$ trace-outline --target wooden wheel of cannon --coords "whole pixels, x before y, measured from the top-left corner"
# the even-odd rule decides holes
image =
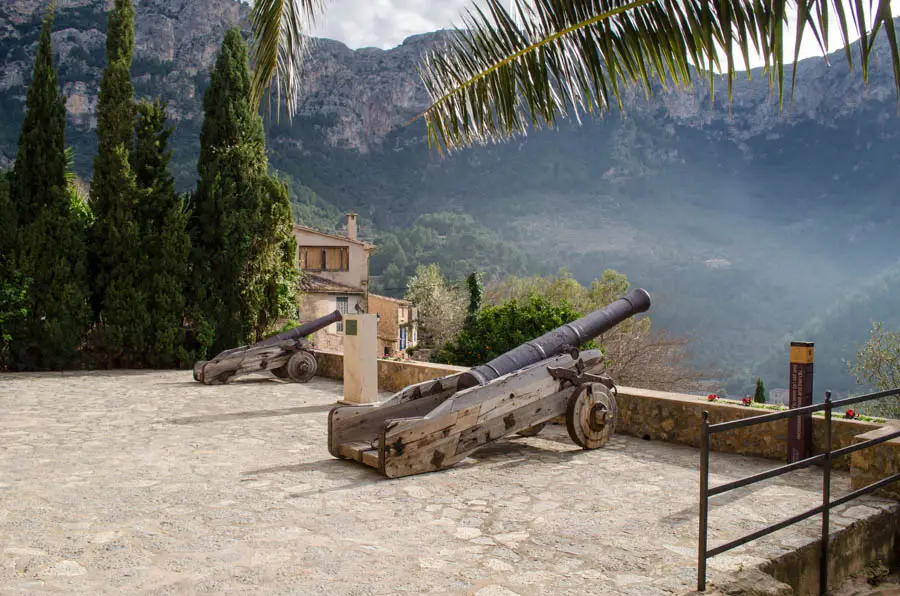
[[[286,374],[287,378],[294,382],[308,382],[315,374],[317,370],[317,363],[314,355],[310,352],[302,350],[292,355],[286,364],[283,368]],[[275,374],[279,376],[277,372]]]
[[[616,401],[611,391],[601,383],[591,383],[585,385],[573,393],[569,398],[566,411],[566,421],[568,433],[573,441],[584,449],[596,449],[605,445],[613,434],[615,427],[617,411]]]

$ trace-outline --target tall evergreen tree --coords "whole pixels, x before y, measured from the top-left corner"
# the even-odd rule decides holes
[[[16,268],[17,235],[17,213],[9,187],[10,174],[0,171],[0,371],[5,370],[9,364],[9,347],[12,340],[13,328],[27,315],[26,296],[27,283]]]
[[[65,127],[65,102],[58,89],[51,42],[52,12],[44,18],[34,69],[33,79],[27,94],[26,111],[11,179],[11,212],[3,218],[2,227],[15,226],[15,234],[1,229],[8,252],[1,265],[13,281],[18,280],[18,296],[25,297],[21,315],[10,326],[9,366],[21,370],[59,369],[75,365],[90,318],[88,296],[84,221],[72,208],[66,176]]]
[[[269,176],[262,121],[250,99],[251,78],[246,46],[237,28],[227,32],[204,97],[205,116],[201,136],[201,149],[198,165],[199,180],[192,223],[195,276],[198,281],[195,296],[204,321],[214,328],[214,352],[255,340],[280,318],[293,315],[297,273],[294,258],[295,246],[291,233],[291,214],[285,186]],[[194,324],[201,324],[196,315]]]
[[[766,403],[766,392],[764,384],[759,376],[756,381],[755,389],[754,394],[753,401],[757,403]]]
[[[176,192],[173,178],[168,169],[171,153],[167,145],[173,130],[166,127],[165,104],[158,100],[152,103],[144,102],[137,105],[136,142],[132,159],[140,196],[138,212],[141,252],[151,266],[141,280],[149,314],[146,361],[149,366],[159,368],[182,367],[189,364],[190,356],[185,350],[185,333],[183,322],[186,306],[185,292],[189,278],[188,264],[191,242],[187,231],[188,213],[184,201]]]
[[[139,241],[140,227],[137,218],[138,191],[130,154],[134,133],[134,90],[130,74],[134,42],[134,11],[131,0],[116,0],[114,9],[108,15],[106,50],[107,63],[101,79],[97,113],[98,152],[94,162],[94,173],[91,188],[91,200],[94,213],[93,242],[95,305],[100,314],[95,347],[105,356],[107,366],[134,366],[140,364],[146,347],[149,316],[141,282],[147,262],[146,255],[141,254]]]

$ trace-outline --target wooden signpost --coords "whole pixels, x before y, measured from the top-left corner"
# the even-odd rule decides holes
[[[789,407],[792,409],[812,405],[813,387],[814,348],[813,342],[790,342],[789,398]],[[788,423],[788,464],[810,457],[812,441],[812,420],[811,415],[791,417]]]

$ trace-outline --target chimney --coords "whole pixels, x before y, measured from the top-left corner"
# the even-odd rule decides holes
[[[347,237],[353,240],[357,240],[357,214],[353,212],[349,212],[347,215]]]

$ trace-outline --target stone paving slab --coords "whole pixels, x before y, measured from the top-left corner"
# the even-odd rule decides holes
[[[695,585],[699,453],[695,449],[617,436],[604,450],[577,450],[561,427],[549,427],[539,437],[496,442],[452,470],[388,481],[366,466],[331,458],[326,449],[326,414],[342,390],[337,383],[317,378],[303,386],[258,377],[215,388],[195,383],[188,372],[171,372],[112,372],[0,375],[0,594],[295,594],[302,595],[475,594],[479,596],[619,594],[650,595],[684,593]],[[812,469],[716,498],[710,518],[711,546],[817,504],[820,475]],[[710,561],[711,576],[757,564],[817,538],[816,518]],[[762,471],[775,462],[715,453],[711,462],[713,484]],[[835,529],[890,506],[889,502],[871,498],[834,511]],[[834,474],[834,493],[848,491],[847,475]]]

